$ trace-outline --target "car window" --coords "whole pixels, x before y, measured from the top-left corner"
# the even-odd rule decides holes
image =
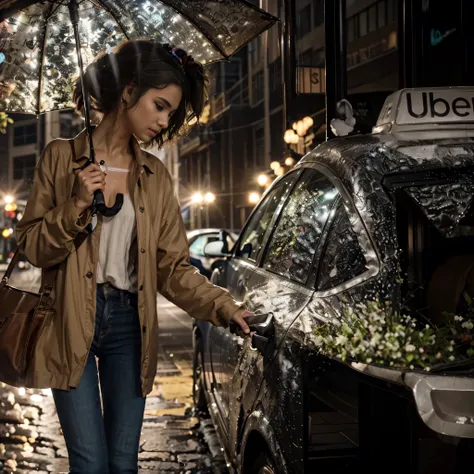
[[[266,269],[297,282],[306,283],[319,242],[333,205],[338,196],[338,192],[334,185],[326,177],[316,170],[307,170],[300,181],[293,190],[282,212],[269,245],[264,265]]]
[[[193,243],[189,246],[190,253],[201,256],[205,256],[204,249],[207,244],[211,242],[218,241],[220,236],[217,234],[206,234],[208,235],[203,235],[196,238]]]
[[[256,262],[259,254],[262,249],[266,232],[277,210],[279,204],[284,201],[294,180],[302,172],[300,171],[288,175],[288,179],[281,180],[265,197],[251,217],[247,225],[244,230],[239,243],[239,247],[236,255],[254,262]]]
[[[366,269],[366,260],[363,252],[343,204],[339,202],[326,239],[326,245],[319,263],[319,277],[317,287],[318,291],[326,290],[341,284],[363,273]]]

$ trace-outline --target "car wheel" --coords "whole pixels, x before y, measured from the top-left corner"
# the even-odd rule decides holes
[[[203,378],[203,359],[202,354],[201,341],[199,337],[195,337],[194,345],[193,364],[193,399],[195,410],[202,413],[208,413],[207,402],[205,396]]]
[[[249,470],[245,470],[245,474],[279,474],[274,465],[274,462],[270,454],[266,451],[262,451],[250,466]]]

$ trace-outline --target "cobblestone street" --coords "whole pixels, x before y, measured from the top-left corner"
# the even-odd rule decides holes
[[[192,404],[192,373],[191,318],[162,298],[158,301],[161,327],[159,364],[153,392],[147,398],[147,402],[139,456],[140,473],[224,474],[226,470],[221,451],[210,420],[200,420],[193,415]],[[0,384],[0,473],[7,473],[68,473],[67,451],[61,433],[50,390],[40,390],[20,389]]]

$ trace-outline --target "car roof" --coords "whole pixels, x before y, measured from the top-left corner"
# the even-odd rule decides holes
[[[189,231],[187,231],[187,238],[190,239],[196,236],[210,234],[219,233],[224,230],[231,234],[231,238],[232,236],[235,240],[236,233],[235,232],[220,228],[206,228],[202,229],[197,229]]]
[[[351,193],[355,193],[365,200],[370,198],[373,207],[375,200],[380,200],[385,193],[382,185],[387,183],[385,178],[392,179],[411,182],[410,174],[426,170],[421,182],[426,182],[424,190],[437,198],[420,200],[418,188],[409,187],[404,183],[405,190],[420,206],[428,219],[443,233],[450,233],[474,201],[474,138],[465,138],[410,140],[398,140],[391,134],[373,134],[347,137],[329,141],[317,147],[303,158],[295,168],[316,163],[326,168],[348,188]],[[461,190],[456,182],[446,185],[451,187],[450,191],[443,185],[430,183],[431,176],[435,174],[436,170],[451,173],[458,181],[463,180]],[[439,212],[440,200],[451,207],[450,216]]]
[[[437,168],[452,168],[474,165],[474,139],[470,138],[411,140],[398,140],[392,135],[386,134],[358,135],[331,140],[318,146],[300,160],[297,166],[303,166],[308,163],[318,163],[328,168],[339,178],[353,182],[359,179],[361,173],[370,175],[379,181],[381,177],[388,174]]]

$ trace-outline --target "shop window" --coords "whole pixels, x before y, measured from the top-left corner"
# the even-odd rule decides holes
[[[387,22],[386,17],[386,0],[383,0],[377,4],[378,25],[379,29],[385,26]]]
[[[30,155],[20,156],[14,158],[13,167],[13,180],[23,180],[27,183],[31,183],[33,179],[35,167],[36,167],[36,157],[35,153]]]
[[[13,126],[13,146],[20,146],[25,145],[32,144],[36,143],[37,139],[37,125],[35,122],[34,124],[19,126]]]
[[[377,5],[374,5],[368,9],[368,30],[369,32],[373,32],[377,30]]]
[[[324,23],[324,0],[313,0],[313,6],[314,26],[316,27]]]
[[[367,34],[367,16],[368,18],[367,10],[366,10],[359,13],[359,34],[361,38]]]
[[[311,31],[311,4],[308,4],[302,9],[298,12],[298,26],[296,32],[296,36],[298,40],[303,37]]]

